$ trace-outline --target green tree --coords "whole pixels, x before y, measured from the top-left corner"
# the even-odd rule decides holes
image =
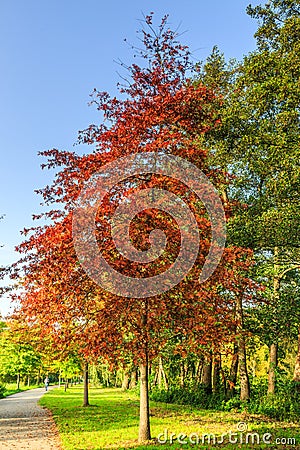
[[[211,158],[216,167],[225,168],[235,181],[229,185],[224,182],[224,195],[237,204],[232,212],[228,228],[229,242],[251,248],[255,251],[259,262],[264,261],[260,268],[259,279],[268,287],[269,315],[277,316],[284,311],[280,294],[280,285],[286,274],[299,268],[300,228],[299,212],[300,156],[299,136],[300,72],[300,5],[298,0],[273,0],[262,6],[248,7],[247,13],[260,22],[255,36],[257,40],[257,49],[244,58],[241,64],[237,65],[230,71],[221,54],[215,50],[204,68],[203,78],[211,84],[216,80],[218,90],[223,94],[224,102],[220,110],[221,124],[218,130],[212,130],[205,143],[211,154]],[[265,330],[269,340],[270,355],[269,392],[275,392],[275,372],[277,363],[280,320],[270,320]],[[268,267],[264,274],[260,273],[263,267]]]
[[[29,381],[31,376],[35,376],[39,373],[42,367],[42,359],[41,355],[28,340],[24,338],[24,333],[16,328],[15,323],[10,321],[11,322],[3,322],[1,327],[0,344],[0,376],[3,381],[11,381],[12,379],[16,379],[17,388],[19,390],[21,378],[27,377]]]

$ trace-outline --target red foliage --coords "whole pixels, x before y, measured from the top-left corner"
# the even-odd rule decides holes
[[[235,296],[251,287],[247,274],[252,255],[241,249],[227,248],[217,269],[206,283],[199,284],[199,275],[210,246],[211,230],[206,212],[194,194],[174,179],[152,174],[142,177],[134,177],[116,186],[104,200],[97,216],[97,237],[99,246],[107,261],[119,271],[135,277],[147,277],[164,271],[177,257],[181,242],[178,226],[168,214],[152,209],[137,216],[131,227],[131,239],[138,249],[143,250],[149,246],[149,233],[159,227],[165,231],[168,239],[166,250],[156,261],[145,264],[133,263],[117,252],[110,234],[110,218],[120,202],[130,192],[146,188],[159,187],[168,190],[188,203],[197,223],[201,239],[196,263],[184,280],[168,292],[155,297],[140,299],[120,297],[105,291],[90,279],[81,267],[73,246],[72,233],[72,210],[85,182],[106,164],[121,157],[141,152],[162,152],[186,158],[203,171],[216,184],[221,175],[207,167],[206,155],[197,142],[197,137],[218,124],[218,116],[212,105],[217,103],[214,93],[201,84],[195,85],[188,74],[191,67],[188,49],[177,42],[175,33],[166,28],[166,17],[156,34],[143,32],[144,48],[140,55],[147,60],[148,66],[140,67],[134,63],[130,68],[131,84],[120,87],[121,94],[125,94],[125,100],[110,97],[107,93],[94,90],[93,101],[105,119],[100,125],[92,125],[78,135],[80,143],[95,144],[95,150],[83,156],[54,149],[41,153],[49,160],[43,167],[60,168],[52,185],[40,191],[47,204],[61,204],[61,208],[50,211],[46,216],[52,220],[52,224],[31,230],[31,236],[18,247],[24,258],[11,270],[16,270],[15,274],[24,274],[24,291],[19,297],[23,312],[29,320],[41,324],[44,333],[52,335],[57,346],[76,345],[83,354],[93,356],[103,355],[114,360],[129,354],[136,360],[144,357],[146,349],[150,356],[155,356],[172,336],[179,335],[183,337],[179,349],[183,353],[190,349],[195,351],[204,345],[230,341],[235,326],[233,308]],[[152,15],[146,17],[146,23],[151,27],[152,19]]]

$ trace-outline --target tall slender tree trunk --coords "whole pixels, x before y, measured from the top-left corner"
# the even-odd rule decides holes
[[[215,353],[214,357],[213,366],[212,386],[212,390],[215,394],[216,393],[219,391],[220,385],[221,364],[221,359],[220,354]]]
[[[185,384],[186,373],[186,369],[185,366],[184,361],[181,361],[180,364],[180,387],[184,388]]]
[[[140,443],[151,439],[150,424],[149,396],[149,388],[148,373],[149,369],[148,354],[148,334],[147,330],[148,308],[148,299],[145,299],[142,304],[142,311],[141,324],[143,333],[144,341],[144,356],[143,360],[140,365],[140,412],[139,431],[139,435],[138,439]]]
[[[196,379],[197,383],[201,383],[202,374],[203,366],[203,362],[199,359],[197,363],[196,372]]]
[[[299,389],[300,387],[300,327],[299,325],[298,336],[298,349],[296,357],[295,366],[294,370],[293,381],[299,383]]]
[[[162,357],[159,357],[159,380],[160,380],[159,384],[161,384],[163,379],[163,381],[165,390],[168,390],[168,382],[166,374],[164,370],[163,364]]]
[[[135,366],[132,370],[131,375],[129,387],[131,389],[135,388],[137,383],[137,370]]]
[[[235,393],[235,387],[237,382],[238,366],[238,345],[235,341],[234,344],[233,352],[230,369],[228,384],[228,395],[229,397],[233,397]]]
[[[277,338],[273,336],[273,340],[269,347],[269,358],[268,381],[268,394],[274,394],[276,389],[276,371],[278,363],[278,343],[275,339]],[[274,268],[273,291],[273,297],[272,301],[275,312],[276,310],[279,299],[280,280],[279,271],[279,251],[278,247],[274,247]],[[274,336],[276,336],[276,330],[274,330]]]
[[[203,364],[202,380],[202,384],[205,386],[207,393],[211,393],[212,391],[212,357],[213,356],[209,355],[205,357],[204,366]]]
[[[128,369],[126,369],[124,375],[122,383],[122,390],[127,390],[129,389],[130,379],[130,373]]]
[[[268,394],[273,394],[275,393],[276,383],[276,370],[278,358],[278,346],[276,343],[272,343],[269,348],[269,363],[268,384]]]
[[[298,336],[298,349],[296,357],[294,372],[293,381],[299,382],[300,384],[300,327],[299,325]]]
[[[244,335],[244,326],[243,313],[242,298],[242,294],[237,296],[236,305],[236,315],[238,323],[237,327],[238,345],[239,376],[241,388],[240,394],[240,398],[243,402],[250,399],[250,386],[248,372],[247,368],[246,349],[246,345]]]
[[[239,344],[239,371],[241,390],[240,395],[240,399],[244,401],[245,400],[249,400],[250,398],[250,386],[248,372],[247,368],[246,351],[245,341],[244,338],[241,338]]]
[[[140,365],[140,411],[139,434],[139,442],[147,441],[151,439],[150,426],[150,419],[149,402],[148,379],[148,362],[146,357],[146,361]]]
[[[85,407],[89,406],[89,397],[88,380],[89,371],[88,369],[89,367],[88,362],[85,362],[84,367],[84,374],[83,378],[84,384],[84,393],[83,406]]]
[[[168,390],[168,382],[167,377],[164,370],[163,365],[162,357],[159,357],[157,373],[156,374],[156,381],[160,389],[162,386],[163,383],[164,385],[165,390]]]

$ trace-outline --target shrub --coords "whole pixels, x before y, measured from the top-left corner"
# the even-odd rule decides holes
[[[156,388],[153,388],[150,394],[152,400],[166,403],[189,404],[200,408],[227,411],[241,411],[245,410],[250,413],[259,414],[263,414],[277,420],[291,420],[300,421],[300,396],[299,387],[295,382],[279,379],[276,394],[272,395],[267,395],[267,381],[263,379],[256,379],[252,381],[251,392],[251,398],[249,402],[245,402],[241,401],[238,394],[230,399],[226,398],[225,393],[209,393],[203,385],[193,385],[185,387],[171,386],[168,390]]]
[[[2,384],[0,384],[0,398],[3,398],[5,395],[6,389],[4,385]]]
[[[168,390],[156,388],[152,388],[150,396],[151,400],[167,403],[187,404],[195,406],[206,409],[220,409],[222,402],[224,399],[224,395],[217,393],[208,393],[206,389],[203,385],[199,385],[196,387],[183,387],[171,386]]]
[[[264,414],[272,418],[279,420],[294,420],[299,421],[300,417],[300,395],[298,387],[294,382],[288,381],[282,382],[281,379],[278,383],[276,393],[272,395],[267,395],[267,390],[264,391],[264,395],[259,395],[260,389],[256,391],[254,390],[252,398],[248,408],[249,412],[261,414]]]

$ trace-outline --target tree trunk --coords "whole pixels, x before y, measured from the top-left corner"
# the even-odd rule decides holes
[[[241,384],[240,399],[243,401],[248,401],[250,398],[250,386],[248,372],[247,368],[246,349],[246,345],[244,335],[243,307],[242,306],[242,294],[237,296],[236,305],[236,316],[238,323],[237,327],[238,345],[238,354],[239,368],[240,386]]]
[[[298,350],[296,358],[294,371],[293,380],[294,381],[298,383],[300,383],[300,327],[299,325],[298,336]]]
[[[128,390],[129,388],[130,380],[129,376],[129,372],[127,370],[124,374],[123,380],[122,383],[122,390]]]
[[[132,389],[136,387],[138,374],[137,373],[137,369],[134,367],[131,373],[131,377],[130,381],[129,388]]]
[[[17,378],[17,388],[19,391],[20,387],[20,374],[18,371]]]
[[[246,353],[246,349],[245,342],[244,338],[241,338],[239,344],[239,352],[238,356],[239,358],[239,371],[241,390],[240,395],[240,399],[244,401],[250,399],[250,386],[248,372],[247,368]]]
[[[220,387],[220,383],[221,363],[221,359],[219,354],[217,354],[215,355],[214,356],[213,370],[212,383],[212,389],[214,393],[218,392]]]
[[[61,386],[61,369],[59,369],[59,389]]]
[[[273,394],[275,393],[276,381],[276,371],[278,356],[278,347],[276,343],[272,343],[269,348],[269,363],[268,384],[268,389],[267,393],[269,394]]]
[[[207,356],[206,355],[203,367],[202,378],[202,384],[204,385],[207,392],[207,393],[211,393],[212,391],[212,359],[211,355]]]
[[[85,407],[89,406],[89,401],[88,380],[89,376],[88,369],[88,362],[85,362],[84,367],[84,395],[83,406]]]
[[[148,362],[146,357],[145,363],[140,365],[140,412],[139,435],[139,442],[147,441],[151,439],[150,426],[149,398],[148,385]]]
[[[238,368],[238,346],[236,342],[235,341],[234,346],[233,353],[231,363],[229,376],[228,385],[228,395],[229,397],[233,397],[235,393],[235,388],[237,380]]]
[[[28,388],[30,385],[30,377],[28,374],[27,383]]]
[[[185,384],[185,380],[186,372],[184,363],[183,360],[180,364],[180,387],[182,387],[183,388]]]
[[[165,390],[168,390],[168,382],[163,366],[162,358],[160,356],[159,359],[158,376],[158,385],[160,389],[163,381]]]
[[[149,339],[147,327],[148,317],[148,299],[144,299],[142,303],[141,322],[142,329],[143,333],[144,345],[143,351],[144,349],[143,361],[140,365],[140,414],[139,431],[139,435],[138,439],[140,443],[151,439],[150,424],[149,396],[149,388],[148,373],[149,369],[148,350],[148,339]]]
[[[196,373],[196,381],[198,384],[201,383],[202,373],[203,366],[203,362],[199,359],[197,364]]]
[[[276,389],[276,370],[278,362],[278,343],[275,337],[273,341],[269,347],[269,359],[268,382],[268,394],[274,394]],[[280,279],[279,272],[279,251],[278,247],[274,247],[274,268],[273,291],[273,307],[276,313],[279,300]],[[276,336],[277,330],[274,330],[274,336]]]

